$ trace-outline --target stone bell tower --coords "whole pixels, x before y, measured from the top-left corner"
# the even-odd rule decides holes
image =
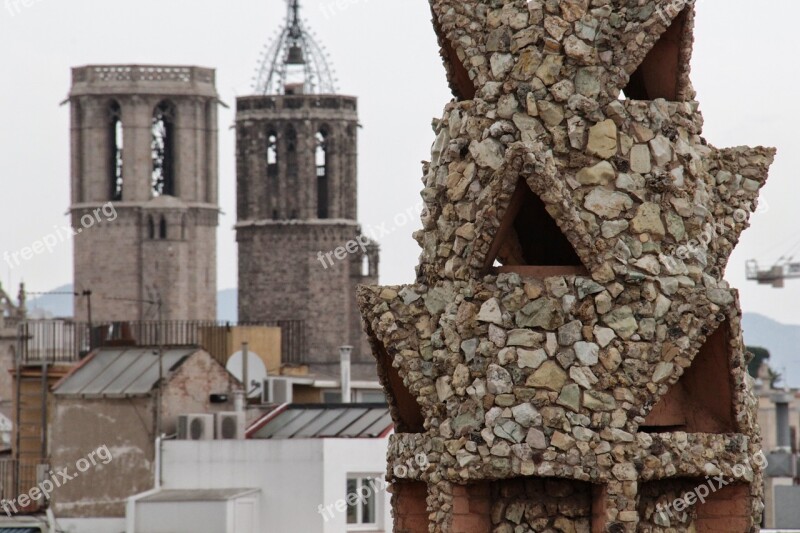
[[[303,323],[306,341],[304,363],[325,364],[339,363],[338,347],[352,344],[354,363],[370,360],[355,301],[356,285],[378,279],[378,247],[361,233],[357,217],[357,98],[336,94],[328,62],[300,21],[298,0],[291,0],[285,26],[264,60],[255,95],[237,99],[236,129],[237,137],[237,238],[239,249],[239,318],[243,321],[295,320]]]
[[[74,281],[76,292],[91,291],[92,321],[158,320],[158,299],[164,320],[216,319],[216,231],[219,211],[217,193],[217,96],[214,70],[196,67],[117,65],[75,67],[70,95],[71,113],[72,188],[70,210],[74,235]],[[88,319],[87,297],[76,297],[75,316],[79,321]]]
[[[558,0],[429,0],[454,97],[435,126],[436,141],[425,174],[423,229],[415,235],[422,248],[416,283],[397,287],[367,287],[359,291],[359,301],[396,426],[388,450],[395,532],[743,533],[758,531],[762,513],[762,474],[765,467],[743,343],[738,293],[724,279],[726,263],[754,208],[776,151],[762,147],[715,148],[703,136],[703,119],[688,75],[693,42],[694,0]]]

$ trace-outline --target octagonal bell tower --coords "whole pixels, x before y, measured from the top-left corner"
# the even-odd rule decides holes
[[[214,70],[196,67],[116,65],[75,67],[70,95],[72,170],[70,210],[74,235],[74,282],[76,291],[91,291],[93,321],[118,321],[158,319],[158,306],[152,303],[160,299],[163,320],[211,320],[216,318],[216,228],[218,224],[217,171],[217,96]],[[75,319],[86,320],[89,315],[85,298],[76,298]]]
[[[339,346],[352,345],[356,376],[359,362],[374,376],[374,368],[368,368],[368,351],[355,301],[355,288],[378,278],[378,247],[362,234],[357,218],[357,98],[336,94],[331,71],[321,49],[301,23],[298,0],[291,0],[284,28],[269,50],[260,71],[255,95],[237,99],[237,238],[239,249],[239,319],[245,321],[292,321],[303,325],[305,348],[286,362],[318,365],[313,369],[324,373],[327,365],[338,374]]]

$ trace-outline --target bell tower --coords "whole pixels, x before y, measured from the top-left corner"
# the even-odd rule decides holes
[[[305,356],[303,363],[338,364],[338,348],[343,345],[353,345],[353,362],[367,362],[368,352],[355,302],[355,287],[378,277],[378,246],[362,234],[357,219],[357,98],[336,94],[332,72],[320,45],[315,42],[300,20],[298,0],[290,0],[286,21],[276,41],[272,43],[260,68],[255,96],[237,98],[237,239],[239,247],[239,318],[243,321],[302,320],[306,337]]]
[[[92,321],[158,320],[160,300],[162,320],[212,320],[216,318],[216,230],[219,212],[217,194],[217,99],[214,70],[181,66],[99,65],[74,68],[70,95],[71,113],[72,186],[70,211],[74,236],[74,281],[76,292],[91,291]],[[90,318],[86,298],[76,298],[74,315],[79,321]]]

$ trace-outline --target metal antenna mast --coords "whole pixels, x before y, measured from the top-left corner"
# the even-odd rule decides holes
[[[277,37],[269,44],[257,70],[254,80],[254,90],[259,95],[282,94],[333,94],[337,92],[333,70],[330,66],[328,57],[323,47],[316,42],[311,32],[306,29],[299,15],[300,9],[299,0],[287,0],[288,6],[286,20]]]

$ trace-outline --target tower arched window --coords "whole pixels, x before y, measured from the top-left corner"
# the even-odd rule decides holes
[[[153,218],[152,215],[148,215],[147,223],[148,239],[153,240],[155,239],[155,223]]]
[[[109,138],[109,175],[110,197],[111,201],[121,201],[123,196],[123,131],[121,107],[117,101],[112,101],[109,105],[108,140]]]
[[[279,198],[279,188],[278,184],[279,172],[278,161],[279,163],[278,142],[278,137],[276,131],[270,131],[267,135],[267,181],[266,185],[267,195],[266,201],[268,213],[271,208],[273,218],[277,218],[276,215]]]
[[[268,133],[267,142],[267,173],[270,177],[277,175],[278,163],[278,146],[277,134],[273,131]]]
[[[181,221],[181,240],[186,240],[187,238],[187,215],[183,213]]]
[[[328,165],[328,138],[327,131],[323,128],[318,131],[316,135],[316,146],[315,161],[317,181],[317,217],[321,219],[326,219],[329,215],[329,194],[328,187],[329,183],[328,176],[329,172]]]
[[[152,190],[153,196],[170,195],[174,196],[175,192],[175,106],[169,102],[163,101],[155,107],[152,122],[152,141],[151,145],[152,163]]]
[[[159,228],[159,238],[163,240],[167,239],[167,223],[165,217],[162,215],[160,219]]]
[[[277,216],[279,210],[282,211],[283,217],[287,217],[293,219],[297,218],[297,204],[298,202],[296,185],[298,177],[298,166],[297,135],[296,131],[292,126],[288,126],[284,132],[284,140],[286,148],[285,183],[285,195],[282,199],[281,206],[272,213]]]
[[[285,130],[285,138],[287,158],[287,177],[296,178],[298,173],[297,164],[297,135],[295,129],[290,126]]]

